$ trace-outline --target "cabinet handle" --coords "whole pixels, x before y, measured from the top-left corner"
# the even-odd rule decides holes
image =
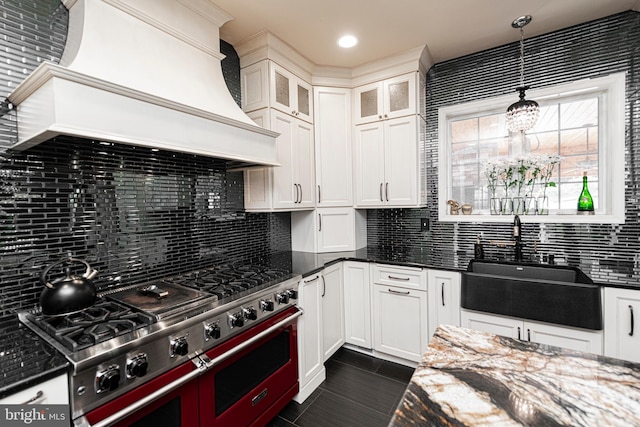
[[[444,291],[444,282],[442,282],[441,285],[441,292],[442,306],[445,306]]]
[[[312,279],[307,280],[303,280],[305,284],[306,283],[310,283],[315,281],[319,279],[320,277],[321,276],[316,276]]]
[[[318,187],[318,203],[322,202],[321,201],[321,189],[320,185],[316,186]]]
[[[411,294],[410,293],[410,291],[404,291],[406,292],[398,291],[388,288],[388,292],[396,294],[407,295]]]
[[[629,336],[633,336],[634,334],[634,314],[632,305],[630,305],[628,306],[630,313],[630,331],[628,334]]]
[[[380,183],[380,191],[379,189],[380,195],[380,201],[382,202],[384,201],[383,196],[383,183]]]
[[[303,197],[303,192],[301,184],[298,184],[298,186],[300,191],[300,195],[299,202],[297,203],[302,203]]]
[[[321,215],[320,213],[318,214],[319,226],[318,231],[321,232],[322,230],[322,224]]]
[[[517,327],[517,330],[518,334],[517,339],[520,340],[521,338],[521,328],[519,327]]]
[[[529,327],[527,330],[527,339],[530,343],[531,339],[531,333]]]
[[[388,115],[386,114],[384,114],[384,118],[387,119],[388,119]]]
[[[388,195],[389,189],[389,183],[387,182],[385,186],[385,190],[386,200],[388,203],[389,199]]]
[[[40,389],[35,395],[28,400],[22,403],[24,405],[30,404],[38,400],[43,397],[44,394]]]
[[[322,297],[324,297],[326,293],[326,283],[324,277],[325,276],[319,276],[322,277],[323,288]]]
[[[298,202],[298,197],[299,199],[298,193],[298,189],[297,184],[294,183],[294,189],[295,193],[294,202],[296,205]]]
[[[411,279],[408,277],[399,277],[388,275],[388,278],[393,280],[397,280],[408,281]]]

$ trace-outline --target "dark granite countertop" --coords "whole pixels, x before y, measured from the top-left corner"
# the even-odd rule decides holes
[[[640,426],[640,364],[539,344],[531,343],[452,326],[439,326],[410,382],[390,424],[391,427],[419,426],[538,426],[542,425],[573,426]]]
[[[66,359],[38,336],[18,321],[17,317],[11,317],[0,321],[0,399],[65,372],[68,366]]]

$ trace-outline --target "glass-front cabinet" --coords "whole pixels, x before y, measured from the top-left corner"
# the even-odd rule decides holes
[[[357,125],[400,117],[417,113],[417,103],[418,94],[416,89],[417,85],[417,73],[409,73],[403,75],[358,87],[354,89],[354,103],[355,107],[354,116],[354,123]]]

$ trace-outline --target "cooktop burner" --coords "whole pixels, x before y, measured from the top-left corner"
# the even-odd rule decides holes
[[[275,281],[279,281],[287,279],[291,276],[290,272],[278,269],[274,269],[259,265],[245,265],[237,266],[229,264],[196,271],[171,278],[171,282],[199,290],[216,295],[220,301],[221,300],[237,295],[269,283]]]
[[[154,323],[154,318],[144,313],[134,311],[127,307],[114,301],[99,300],[91,307],[78,312],[62,316],[33,315],[31,320],[71,351],[77,351],[146,326]]]

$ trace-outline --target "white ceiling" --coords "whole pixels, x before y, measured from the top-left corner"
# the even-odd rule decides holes
[[[317,65],[344,67],[352,67],[414,48],[426,45],[435,63],[519,40],[519,31],[511,27],[511,22],[517,17],[528,14],[533,16],[533,21],[524,29],[527,38],[631,9],[640,11],[640,0],[211,0],[235,19],[221,27],[221,38],[233,45],[265,29],[284,41]],[[359,44],[353,49],[341,49],[336,45],[337,38],[346,33],[351,33],[359,38]]]

